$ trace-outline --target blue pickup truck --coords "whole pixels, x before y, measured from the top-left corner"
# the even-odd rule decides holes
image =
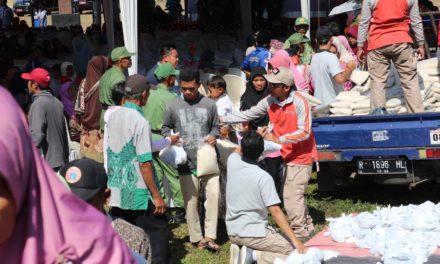
[[[440,182],[440,113],[423,113],[419,114],[402,114],[365,116],[329,117],[315,118],[312,123],[312,128],[314,132],[318,149],[319,164],[318,181],[319,191],[324,192],[333,191],[338,185],[342,185],[352,182],[358,177],[372,177],[375,182],[383,184],[404,184],[414,187],[418,184],[427,181],[435,181]]]

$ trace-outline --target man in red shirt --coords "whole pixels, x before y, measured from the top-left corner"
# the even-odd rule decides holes
[[[283,201],[289,222],[291,227],[298,238],[307,238],[314,233],[313,223],[304,200],[304,196],[311,174],[313,161],[316,161],[317,154],[315,141],[311,126],[311,106],[301,92],[293,91],[294,81],[294,77],[292,71],[284,67],[274,68],[271,74],[264,75],[265,79],[269,82],[270,96],[263,99],[255,106],[245,111],[224,116],[221,121],[228,123],[249,121],[258,118],[267,114],[273,128],[271,131],[266,127],[258,129],[265,139],[282,145],[281,152],[285,166],[285,179],[283,195]]]
[[[385,92],[386,84],[392,60],[398,72],[404,93],[408,112],[413,113],[423,112],[424,108],[417,77],[417,59],[423,58],[425,54],[423,29],[417,0],[364,0],[362,5],[361,20],[359,26],[358,47],[357,56],[362,61],[364,52],[362,48],[365,44],[367,33],[368,31],[368,52],[367,59],[368,67],[371,78],[371,103],[373,108],[380,108],[385,109],[386,99]],[[412,46],[414,42],[410,34],[410,27],[414,33],[417,47],[415,53]]]

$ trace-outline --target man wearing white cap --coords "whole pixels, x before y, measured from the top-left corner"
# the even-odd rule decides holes
[[[269,83],[270,95],[261,101],[255,106],[243,112],[226,115],[222,120],[223,122],[232,123],[249,121],[267,114],[273,127],[271,132],[267,127],[259,128],[259,133],[263,135],[264,139],[282,144],[282,148],[281,152],[286,167],[285,172],[285,181],[283,195],[283,200],[290,225],[298,238],[308,238],[314,231],[312,219],[309,215],[307,207],[304,202],[304,193],[311,175],[313,161],[316,161],[317,156],[316,145],[311,126],[311,107],[306,98],[299,92],[293,90],[294,82],[294,77],[292,72],[288,69],[284,67],[274,68],[272,73],[264,76]]]

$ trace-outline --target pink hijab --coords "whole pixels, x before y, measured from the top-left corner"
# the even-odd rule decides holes
[[[13,233],[7,241],[0,245],[0,258],[2,263],[65,263],[69,262],[76,263],[135,263],[130,251],[121,239],[113,230],[110,222],[106,216],[78,198],[66,188],[58,177],[32,144],[28,126],[24,115],[11,95],[4,88],[0,86],[0,104],[2,105],[4,121],[0,129],[0,174],[6,182],[13,196],[16,209],[16,225]]]
[[[286,50],[278,50],[274,55],[269,61],[269,64],[274,68],[281,67],[285,67],[291,69],[294,75],[295,86],[296,86],[298,90],[309,92],[310,88],[309,84],[308,84],[303,75],[297,70],[296,66],[292,63],[291,62],[289,55]]]

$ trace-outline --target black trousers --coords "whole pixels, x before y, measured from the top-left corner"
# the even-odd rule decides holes
[[[281,170],[281,167],[283,163],[283,161],[282,157],[277,157],[273,158],[265,158],[264,161],[264,168],[266,172],[270,174],[273,178],[277,192],[281,200],[282,200],[283,194],[284,180],[284,176]]]
[[[112,207],[110,213],[114,217],[118,217],[123,219],[143,229],[149,236],[151,244],[152,256],[152,262],[155,264],[167,264],[171,263],[171,259],[169,245],[169,240],[170,232],[167,219],[166,219],[165,215],[157,215],[153,214],[155,207],[150,200],[147,210],[126,210],[116,207]]]

